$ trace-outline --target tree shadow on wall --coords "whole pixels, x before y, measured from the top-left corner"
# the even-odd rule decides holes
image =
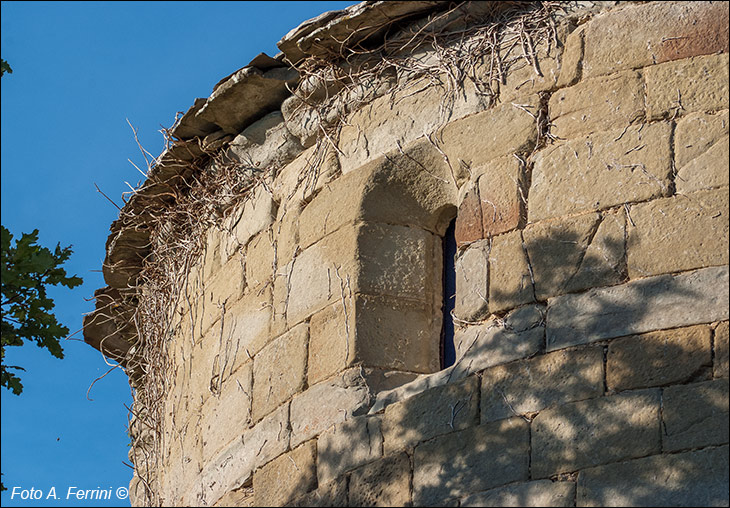
[[[727,442],[727,381],[696,384],[713,378],[712,333],[710,326],[697,319],[682,323],[671,317],[671,309],[703,299],[702,289],[693,289],[683,274],[658,276],[628,282],[624,238],[596,240],[595,230],[591,238],[565,231],[547,236],[524,238],[523,247],[529,260],[530,298],[523,291],[490,293],[490,298],[520,302],[515,309],[466,328],[471,337],[455,366],[430,376],[432,389],[386,407],[379,418],[385,457],[354,467],[352,456],[371,444],[358,441],[360,433],[351,435],[351,453],[329,449],[318,442],[317,467],[343,471],[340,479],[289,502],[294,505],[414,505],[418,506],[545,505],[573,506],[577,503],[648,505],[727,504],[727,449],[715,447]],[[559,296],[544,300],[551,287]],[[651,329],[685,327],[656,333]]]

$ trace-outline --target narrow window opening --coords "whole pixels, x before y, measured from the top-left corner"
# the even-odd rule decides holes
[[[441,353],[441,368],[443,369],[455,364],[456,356],[454,341],[454,325],[452,314],[455,304],[456,282],[455,259],[457,248],[455,236],[455,226],[456,218],[450,222],[442,241],[443,263],[443,274],[442,279],[443,283],[442,300],[442,304],[443,314],[440,349]]]

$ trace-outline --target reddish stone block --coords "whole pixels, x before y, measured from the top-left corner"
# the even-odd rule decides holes
[[[483,238],[482,215],[478,190],[475,188],[467,192],[459,208],[455,226],[455,239],[459,247]]]

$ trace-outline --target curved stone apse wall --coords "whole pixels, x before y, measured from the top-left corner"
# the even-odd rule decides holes
[[[135,473],[130,488],[133,505],[289,506],[486,506],[728,505],[728,4],[724,2],[365,2],[310,20],[283,37],[277,57],[261,56],[217,85],[209,99],[199,99],[169,132],[171,144],[112,228],[104,270],[108,287],[97,292],[97,311],[85,321],[85,339],[125,366],[136,395],[130,430]]]

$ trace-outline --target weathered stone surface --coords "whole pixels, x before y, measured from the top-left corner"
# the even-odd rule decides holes
[[[715,114],[697,113],[692,113],[677,122],[675,133],[675,160],[677,171],[675,182],[678,193],[685,193],[714,187],[727,186],[729,177],[727,169],[729,164],[728,146],[730,142],[728,138],[728,128],[730,121],[727,110]]]
[[[608,338],[728,319],[728,267],[706,268],[676,275],[655,276],[611,287],[594,289],[581,294],[559,296],[549,300],[547,315],[547,347],[548,351]]]
[[[728,379],[718,379],[711,381],[668,387],[664,389],[662,402],[663,430],[663,443],[665,451],[674,451],[728,443],[730,423],[728,417]]]
[[[403,146],[402,152],[397,149],[357,170],[368,175],[362,202],[362,219],[368,221],[419,227],[438,235],[443,235],[456,212],[458,190],[457,186],[468,176],[459,166],[448,167],[442,154],[425,137]]]
[[[634,278],[657,274],[674,272],[728,263],[728,243],[729,239],[728,212],[729,197],[727,188],[703,191],[653,201],[632,206],[629,213],[635,226],[629,228],[627,247],[629,276]]]
[[[715,354],[714,373],[714,377],[728,377],[729,365],[729,330],[728,321],[725,321],[718,324],[714,331],[714,348]]]
[[[305,150],[287,165],[277,171],[271,188],[275,201],[286,202],[292,200],[303,200],[309,202],[313,196],[323,189],[325,185],[337,177],[340,173],[339,162],[335,151],[327,145],[311,147]]]
[[[482,325],[472,326],[457,332],[455,338],[457,362],[453,374],[448,377],[455,380],[474,372],[503,363],[528,357],[538,352],[544,343],[545,331],[545,307],[541,305],[530,305],[521,307],[510,312],[500,320],[492,319]]]
[[[254,505],[259,506],[280,506],[293,500],[302,494],[316,487],[316,442],[312,440],[273,460],[254,473],[253,481],[254,495]]]
[[[607,386],[611,390],[622,390],[655,386],[684,382],[694,377],[703,369],[708,369],[711,364],[710,329],[708,325],[698,325],[692,327],[658,331],[639,335],[633,335],[616,339],[610,342],[608,348],[606,371]]]
[[[225,383],[217,384],[220,378],[213,378],[212,382],[216,389],[215,396],[208,398],[202,407],[200,426],[201,430],[203,453],[203,458],[206,463],[216,454],[220,451],[223,446],[236,439],[240,439],[251,422],[251,411],[253,362],[249,361],[238,369],[227,379]],[[217,366],[224,367],[224,358],[218,357]]]
[[[522,231],[513,231],[493,238],[489,258],[489,301],[488,306],[490,314],[535,301],[533,282],[533,275],[524,249]]]
[[[573,85],[578,82],[582,74],[584,46],[585,24],[570,32],[566,37],[561,59],[560,71],[557,83],[558,88],[562,88]]]
[[[577,506],[715,506],[728,506],[728,446],[677,454],[666,454],[597,467],[581,471],[578,478],[577,493]]]
[[[193,504],[201,504],[205,500],[212,502],[220,498],[227,492],[242,486],[251,480],[255,468],[266,463],[279,456],[288,449],[290,436],[288,415],[290,407],[286,403],[243,434],[241,438],[235,440],[206,465],[201,473],[199,482],[195,482],[189,494],[189,501]]]
[[[390,298],[362,296],[358,295],[355,300],[356,332],[354,355],[357,361],[361,361],[364,366],[369,367],[425,373],[433,372],[439,369],[439,345],[442,316],[440,312],[435,312],[432,305]]]
[[[296,499],[287,505],[293,507],[330,507],[347,506],[347,486],[345,477],[343,477],[324,485],[320,483],[317,489]]]
[[[658,389],[629,392],[623,394],[570,403],[542,411],[532,422],[531,472],[534,478],[543,478],[562,472],[570,472],[592,466],[644,456],[662,451],[659,433],[659,414],[660,398]]]
[[[460,495],[465,492],[473,492],[487,489],[508,483],[528,479],[529,445],[529,424],[518,417],[469,428],[441,436],[416,447],[414,455],[413,504],[417,506],[436,505],[443,501]]]
[[[212,123],[204,120],[196,116],[197,112],[204,106],[207,101],[205,98],[196,98],[193,105],[187,111],[176,123],[171,129],[171,134],[179,139],[190,139],[194,137],[198,137],[203,138],[207,135],[219,129],[219,127]]]
[[[510,103],[504,104],[491,109],[450,123],[444,127],[440,137],[443,141],[442,148],[453,167],[460,167],[463,163],[468,167],[475,168],[499,157],[516,153],[528,152],[534,145],[537,133],[535,120],[531,114],[536,114],[538,101],[534,96],[523,100],[521,106],[528,110],[530,114]]]
[[[288,131],[280,111],[274,111],[247,127],[231,142],[228,154],[235,161],[249,168],[263,172],[268,169],[281,168],[296,158],[304,150],[298,140]]]
[[[354,285],[356,272],[355,262],[356,252],[357,232],[356,228],[342,228],[305,250],[295,258],[294,265],[288,280],[287,310],[286,315],[289,326],[299,322],[326,305],[341,300],[340,279],[346,281],[348,276],[353,283],[352,290],[357,289]]]
[[[585,55],[583,65],[584,77],[615,72],[616,70],[643,67],[662,62],[698,55],[708,55],[721,51],[728,52],[728,10],[726,4],[711,2],[673,2],[666,3],[630,5],[598,16],[588,24],[585,34]]]
[[[456,275],[456,289],[454,309],[454,314],[457,318],[468,321],[474,321],[483,317],[487,314],[488,280],[488,269],[489,247],[488,242],[482,242],[472,245],[455,261]]]
[[[572,284],[572,277],[577,274],[581,262],[589,245],[592,241],[597,231],[601,217],[599,213],[590,213],[578,216],[551,222],[541,222],[527,227],[523,232],[525,244],[535,281],[535,293],[538,300],[544,300],[548,297],[570,291]]]
[[[253,377],[254,375],[252,409],[254,421],[257,421],[281,404],[304,387],[307,357],[308,325],[305,323],[298,325],[282,336],[276,339],[263,348],[254,358]]]
[[[380,429],[380,418],[362,416],[345,421],[335,425],[320,435],[317,441],[317,471],[319,484],[324,484],[343,474],[348,471],[379,458],[383,455],[383,440]]]
[[[393,101],[390,94],[378,98],[353,113],[341,131],[339,146],[344,156],[339,156],[343,172],[352,171],[390,151],[397,150],[397,145],[404,146],[417,139],[430,134],[448,122],[452,122],[447,129],[454,124],[454,120],[478,112],[486,110],[489,104],[476,90],[471,82],[466,83],[462,93],[457,94],[452,105],[441,109],[448,92],[444,87],[431,84],[427,86],[427,80],[418,80],[403,90],[396,92]],[[454,141],[444,133],[444,152],[450,154],[446,147],[451,145],[455,148]],[[458,161],[449,155],[453,167],[459,167]],[[488,137],[493,138],[492,145],[496,144],[497,135],[493,133]],[[504,145],[503,137],[499,136],[500,141],[499,146]],[[514,132],[521,133],[517,124]],[[510,152],[502,150],[497,156]],[[529,115],[521,113],[529,119]]]
[[[671,169],[670,124],[662,123],[635,126],[598,133],[543,149],[536,154],[529,197],[528,216],[529,222],[591,210],[603,209],[629,202],[642,201],[661,196],[668,188]]]
[[[406,506],[410,500],[410,459],[404,452],[363,466],[353,472],[350,476],[348,506]]]
[[[313,315],[310,321],[310,334],[308,368],[307,375],[309,384],[313,385],[344,369],[354,354],[348,358],[350,351],[354,351],[355,325],[353,301],[350,297],[342,302],[331,305]]]
[[[247,294],[238,302],[231,307],[227,307],[223,325],[224,352],[228,355],[228,364],[232,370],[258,353],[271,338],[270,330],[271,310],[271,289],[265,289],[261,291],[253,291]]]
[[[526,188],[523,192],[524,187],[522,164],[517,157],[510,155],[488,163],[482,168],[476,168],[473,172],[483,172],[478,180],[479,195],[483,225],[483,237],[487,238],[510,230],[519,226],[522,219],[522,200],[526,193]]]
[[[287,87],[295,84],[298,79],[298,74],[295,70],[283,67],[262,71],[253,67],[245,67],[229,77],[227,81],[219,85],[196,114],[196,118],[220,126],[226,133],[236,135],[241,132],[243,128],[252,123],[268,112],[276,110],[284,99],[290,95]]]
[[[274,257],[273,234],[270,229],[261,232],[250,241],[246,249],[245,258],[245,270],[247,287],[252,288],[260,288],[261,285],[272,281],[275,273],[274,268]]]
[[[515,484],[470,495],[461,501],[460,506],[465,507],[484,507],[491,506],[514,507],[535,507],[554,506],[565,507],[574,506],[576,484],[572,482],[555,482],[548,480],[539,480]]]
[[[716,55],[702,56],[651,66],[645,70],[647,119],[652,120],[662,118],[668,118],[692,112],[728,109],[729,104],[728,100],[729,88],[728,53]]]
[[[559,49],[554,46],[550,40],[550,45],[544,40],[534,47],[535,57],[535,64],[530,63],[524,58],[514,58],[518,55],[522,55],[522,47],[503,42],[500,56],[507,61],[512,60],[504,74],[504,82],[499,84],[499,103],[521,102],[526,97],[555,88],[560,68],[558,57]],[[487,78],[491,62],[481,66],[483,78]],[[539,75],[535,70],[536,66],[540,71]]]
[[[230,506],[243,507],[254,507],[254,502],[253,487],[242,487],[227,493],[212,506],[219,507],[226,507]]]
[[[585,80],[571,87],[560,89],[551,96],[548,106],[553,126],[551,133],[563,139],[570,139],[597,131],[603,131],[623,128],[644,115],[644,104],[643,81],[636,71],[627,71],[608,76]]]
[[[483,233],[483,227],[481,207],[479,196],[478,188],[473,188],[466,192],[460,205],[458,211],[455,224],[455,237],[457,245],[460,247],[484,238]]]
[[[357,278],[357,291],[368,295],[388,296],[430,303],[433,297],[434,288],[440,286],[440,277],[436,281],[433,255],[437,242],[440,248],[440,240],[430,233],[419,228],[380,224],[366,223],[358,227],[357,248],[359,268]],[[438,271],[442,269],[439,262]]]
[[[402,449],[410,449],[418,443],[439,435],[459,430],[475,425],[478,421],[479,391],[479,382],[475,375],[462,382],[433,388],[411,398],[391,405],[386,408],[382,422],[382,430],[384,441],[384,450],[386,454]]]
[[[295,446],[319,434],[331,426],[342,422],[361,412],[368,403],[370,398],[369,389],[361,375],[359,369],[355,368],[346,371],[331,380],[310,387],[305,391],[292,399],[290,413],[292,433],[291,444]]]
[[[492,421],[538,411],[556,405],[596,397],[603,395],[603,353],[601,347],[587,347],[580,349],[555,352],[529,359],[487,369],[482,373],[482,385],[481,422]]]
[[[255,235],[269,227],[274,221],[276,214],[275,204],[271,195],[263,186],[259,186],[244,203],[237,208],[225,222],[224,227],[230,233],[226,235],[225,248],[226,255],[230,256],[241,246],[245,246]]]

